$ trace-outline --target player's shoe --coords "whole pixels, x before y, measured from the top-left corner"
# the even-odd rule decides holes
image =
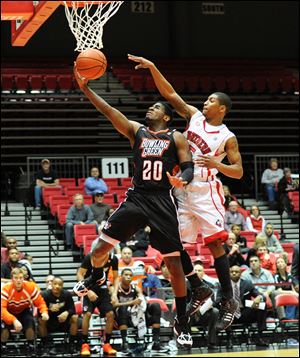
[[[187,312],[186,312],[188,316],[192,316],[199,308],[203,303],[215,293],[213,291],[208,285],[204,284],[192,290],[192,296],[191,300],[187,306]]]
[[[103,352],[106,354],[112,355],[116,355],[117,351],[111,347],[110,343],[105,343],[102,348],[103,348]]]
[[[232,298],[228,300],[221,300],[221,307],[220,307],[218,320],[216,326],[216,330],[219,331],[226,330],[232,323],[234,319],[234,315],[239,306],[239,303],[233,298]]]
[[[175,317],[174,322],[173,330],[176,336],[176,340],[179,345],[187,348],[191,348],[193,344],[192,335],[191,337],[189,324],[190,318],[185,316],[181,316],[183,317]]]
[[[89,344],[87,343],[83,343],[81,349],[81,356],[89,356],[91,355],[90,348]]]

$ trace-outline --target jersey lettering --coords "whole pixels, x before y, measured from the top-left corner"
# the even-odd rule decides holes
[[[201,150],[202,154],[207,154],[211,152],[211,150],[210,148],[203,138],[199,135],[193,132],[189,131],[187,133],[187,139],[191,142],[193,143]]]
[[[144,157],[149,157],[147,156],[156,157],[161,157],[168,148],[169,148],[170,144],[170,140],[152,139],[147,138],[143,138],[142,143],[141,141],[140,149],[143,149],[141,156]]]

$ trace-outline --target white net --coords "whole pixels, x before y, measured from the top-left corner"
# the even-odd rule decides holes
[[[71,30],[77,41],[77,46],[74,51],[82,51],[89,48],[95,48],[100,50],[103,46],[102,38],[104,25],[118,10],[121,5],[124,1],[109,1],[105,2],[89,1],[85,2],[81,1],[75,1],[67,2],[72,5],[69,7],[66,1],[64,1],[66,16]]]

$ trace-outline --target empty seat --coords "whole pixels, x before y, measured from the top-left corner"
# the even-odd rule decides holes
[[[83,236],[88,235],[93,235],[97,234],[96,227],[96,225],[94,224],[88,224],[80,225],[82,224],[78,224],[74,225],[74,238],[75,242],[78,247],[83,246]]]
[[[245,93],[253,93],[254,91],[254,85],[253,78],[251,77],[243,77],[241,78],[242,92]]]
[[[68,211],[71,206],[70,204],[64,204],[62,205],[58,205],[57,208],[57,215],[59,224],[62,226],[66,223],[66,219]]]
[[[185,84],[184,77],[182,76],[172,76],[171,80],[170,78],[170,83],[171,81],[173,88],[174,86],[175,91],[181,93],[185,91]]]
[[[118,178],[102,178],[107,185],[108,186],[115,186],[119,185],[119,183]]]
[[[273,77],[269,77],[267,83],[268,88],[268,92],[273,94],[275,93],[279,93],[280,91],[280,78],[277,76],[271,76]]]
[[[227,78],[226,83],[227,81],[227,86],[229,94],[230,93],[236,93],[240,92],[240,79],[238,77],[234,76]]]
[[[281,79],[281,89],[282,93],[292,93],[293,91],[293,77],[291,76],[283,76]]]
[[[154,81],[152,77],[153,76],[147,76],[145,80],[145,91],[148,92],[152,93],[157,91],[157,89]]]
[[[266,88],[267,80],[265,76],[257,76],[259,77],[255,77],[254,80],[255,85],[256,93],[264,93],[266,92]]]
[[[15,75],[16,90],[27,91],[29,90],[29,85],[28,76],[26,75],[17,75],[16,77]]]
[[[82,239],[83,239],[83,245],[84,255],[86,255],[90,252],[92,243],[99,235],[97,234],[93,234],[91,235],[84,235]]]
[[[42,75],[33,75],[29,76],[29,82],[31,90],[32,91],[42,91],[43,88],[44,90],[44,84]]]
[[[64,195],[54,195],[49,197],[49,205],[51,214],[54,216],[57,214],[57,209],[59,205],[67,205],[69,204],[68,197]]]
[[[200,77],[200,81],[201,92],[205,93],[207,94],[212,92],[213,83],[212,78],[208,76],[203,76],[205,77]]]
[[[75,178],[60,178],[59,181],[59,183],[63,188],[68,187],[74,187],[76,186],[76,182]]]
[[[144,88],[144,77],[141,75],[134,75],[130,77],[130,86],[133,92],[141,92]]]
[[[72,76],[71,74],[69,75],[59,75],[58,78],[58,85],[60,92],[70,92],[73,88],[73,83]]]
[[[4,92],[13,92],[15,90],[15,86],[14,75],[1,75],[1,91]]]
[[[62,188],[58,187],[47,187],[42,189],[42,193],[43,201],[45,206],[49,206],[49,200],[50,196],[59,195],[63,194],[62,193]]]
[[[214,80],[214,84],[216,91],[223,92],[227,91],[226,90],[226,81],[225,77],[221,76],[216,76]]]
[[[199,78],[196,76],[192,76],[194,77],[186,77],[185,80],[185,86],[187,93],[197,93],[199,89]]]
[[[52,93],[57,91],[58,86],[57,81],[57,76],[55,75],[46,75],[45,74],[44,79],[46,90],[46,92]]]

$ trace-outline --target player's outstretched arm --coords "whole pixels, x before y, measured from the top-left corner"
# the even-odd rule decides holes
[[[145,68],[149,69],[154,80],[155,84],[161,95],[163,97],[171,104],[179,115],[188,120],[190,119],[193,114],[197,112],[197,108],[187,104],[176,92],[172,86],[157,68],[154,63],[142,57],[132,55],[128,54],[128,59],[138,63],[135,67],[135,69]]]
[[[76,69],[76,63],[74,66],[74,75],[77,81],[80,88],[84,93],[97,110],[109,119],[113,125],[120,133],[129,138],[132,145],[133,143],[135,134],[140,125],[138,122],[130,121],[120,111],[113,107],[108,104],[107,102],[88,87],[88,80],[84,78],[80,77]]]

